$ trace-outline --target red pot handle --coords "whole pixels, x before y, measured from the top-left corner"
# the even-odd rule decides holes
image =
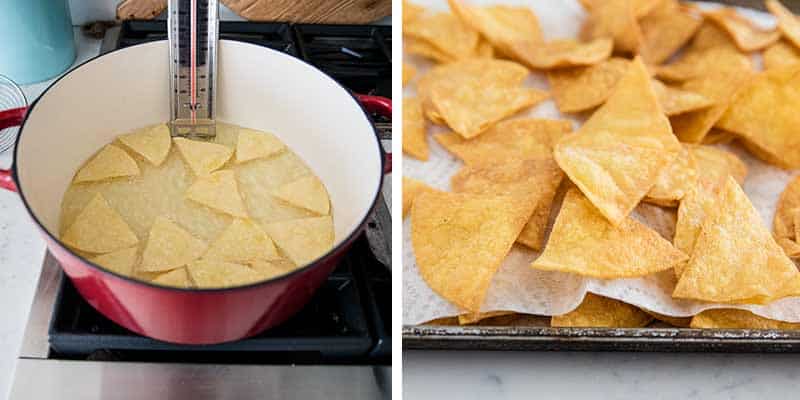
[[[358,94],[354,94],[357,99],[368,112],[380,115],[391,120],[392,116],[392,100],[386,97]],[[386,152],[384,156],[384,174],[390,174],[392,171],[392,157],[391,152]]]
[[[21,125],[27,111],[27,107],[21,107],[0,111],[0,130]],[[0,169],[0,188],[15,192],[17,191],[17,187],[15,183],[10,170]]]
[[[8,190],[13,192],[17,192],[17,187],[14,181],[10,170],[0,169],[0,188]]]

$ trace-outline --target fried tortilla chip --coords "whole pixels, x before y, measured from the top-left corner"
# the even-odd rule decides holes
[[[134,265],[137,259],[137,247],[131,247],[125,249],[119,250],[89,259],[89,261],[99,265],[109,270],[122,275],[128,276],[132,276],[134,271]]]
[[[74,183],[91,182],[112,178],[130,176],[135,176],[140,174],[140,170],[135,160],[122,149],[111,144],[105,146],[78,171],[74,179]]]
[[[309,175],[294,181],[287,183],[277,188],[271,195],[293,206],[305,209],[320,215],[328,215],[330,212],[330,203],[328,194],[324,185],[315,175]]]
[[[741,53],[727,34],[711,23],[704,23],[697,32],[690,47],[685,51],[682,57],[673,63],[656,67],[655,74],[658,78],[670,81],[684,81],[702,76],[707,73],[708,69],[729,63],[743,64],[750,65],[750,60],[746,55]]]
[[[564,135],[572,130],[572,125],[570,121],[562,120],[536,119],[527,118],[509,120],[498,123],[484,133],[477,137],[469,140],[464,139],[459,135],[453,132],[434,135],[436,140],[449,151],[471,166],[483,166],[515,160],[552,157],[554,146]]]
[[[797,111],[797,106],[800,102],[800,63],[785,67],[770,69],[760,74],[738,94],[717,124],[720,128],[734,133],[759,150],[755,155],[767,162],[771,163],[783,168],[792,169],[800,168],[800,137],[797,133],[797,128],[800,124],[800,115]]]
[[[303,266],[328,252],[333,245],[334,237],[333,222],[330,216],[296,219],[266,224],[264,228],[275,243],[297,266]]]
[[[419,272],[427,284],[437,293],[447,300],[471,312],[479,312],[494,274],[509,251],[535,206],[515,196],[498,196],[433,192],[420,194],[414,201],[411,213],[411,240]]]
[[[272,134],[245,128],[240,128],[236,148],[236,163],[241,163],[256,159],[267,158],[280,153],[284,151],[287,146]]]
[[[402,73],[403,86],[404,86],[414,78],[417,72],[417,70],[415,66],[404,62],[403,64]]]
[[[640,52],[644,61],[649,64],[659,64],[667,60],[689,41],[702,24],[702,20],[681,7],[677,0],[661,0],[652,12],[640,20],[643,39]]]
[[[765,69],[770,69],[797,64],[800,64],[800,49],[783,40],[777,42],[766,49],[763,54],[763,63]]]
[[[475,52],[475,58],[493,58],[495,55],[495,51],[491,44],[487,41],[482,38],[479,42]]]
[[[673,116],[706,108],[712,106],[714,102],[701,94],[672,87],[666,85],[656,80],[652,80],[653,86],[659,101],[664,111],[667,116]]]
[[[102,195],[98,193],[75,218],[74,222],[69,226],[61,237],[61,241],[72,248],[91,253],[107,253],[134,246],[138,243],[138,239],[132,230],[117,212],[112,209]]]
[[[549,69],[592,65],[597,64],[610,57],[614,42],[608,38],[598,38],[588,42],[580,42],[569,39],[560,39],[544,43],[528,42],[514,42],[509,46],[517,60],[534,69]]]
[[[626,75],[622,78],[609,98],[584,124],[576,134],[564,136],[555,147],[555,157],[559,165],[571,179],[613,225],[620,224],[651,188],[661,171],[674,161],[680,150],[680,145],[674,135],[652,88],[651,79],[639,57],[631,65]]]
[[[695,160],[688,148],[684,146],[679,153],[677,158],[666,168],[659,174],[654,185],[645,196],[644,201],[659,205],[670,207],[676,206],[688,191],[690,187],[697,185],[698,180],[697,176]]]
[[[205,253],[207,246],[205,242],[194,237],[188,232],[165,217],[157,217],[152,225],[145,248],[142,255],[142,260],[139,270],[144,271],[165,271],[184,266],[200,257]]]
[[[782,33],[785,38],[796,46],[795,49],[800,48],[800,17],[795,15],[778,1],[776,0],[766,0],[765,4],[768,10],[776,17],[778,28]]]
[[[159,275],[150,282],[162,285],[183,288],[189,288],[194,287],[190,280],[189,275],[185,267],[181,267],[165,273]]]
[[[717,24],[704,20],[704,22],[696,33],[691,43],[689,51],[702,51],[714,48],[721,47],[738,50],[738,48],[730,35],[719,27]]]
[[[651,315],[634,306],[621,301],[589,293],[586,293],[582,303],[574,310],[566,314],[552,317],[551,322],[551,327],[579,327],[612,328],[637,328],[646,326],[654,319]]]
[[[563,173],[552,158],[548,158],[516,161],[510,161],[506,163],[480,167],[474,167],[466,166],[451,178],[451,186],[454,192],[481,194],[492,194],[517,196],[535,205],[534,210],[517,239],[518,242],[536,250],[541,250],[545,232],[553,201],[558,187],[563,177]]]
[[[420,17],[404,25],[403,33],[411,38],[428,43],[438,50],[454,59],[463,59],[468,58],[474,54],[478,44],[479,34],[454,15],[447,13],[438,13],[433,15]]]
[[[786,255],[791,258],[794,259],[800,258],[800,245],[795,241],[791,239],[785,238],[776,238],[776,241],[783,250]]]
[[[792,261],[787,257],[766,228],[762,225],[761,218],[741,188],[732,177],[728,177],[715,205],[708,211],[687,266],[680,277],[673,293],[673,297],[715,302],[764,304],[781,298],[800,294],[800,273]]]
[[[486,7],[471,7],[458,0],[448,0],[451,9],[462,21],[487,39],[489,43],[505,55],[515,58],[510,45],[520,42],[543,43],[542,34],[537,17],[529,7],[517,7],[502,5],[497,5]]]
[[[555,102],[560,112],[573,113],[590,109],[601,105],[608,99],[617,83],[627,72],[630,63],[628,59],[614,57],[592,66],[584,67],[566,68],[548,71],[547,75]]]
[[[226,146],[218,144],[181,138],[174,138],[173,140],[185,162],[187,163],[196,176],[203,176],[207,175],[223,166],[230,158],[232,154],[232,150]]]
[[[473,313],[462,314],[458,316],[458,325],[470,325],[475,324],[483,320],[496,317],[505,316],[509,316],[517,313],[510,311],[505,311],[499,310],[497,311],[493,311]]]
[[[445,90],[441,88],[434,88],[431,94],[431,98],[433,105],[450,128],[467,139],[477,136],[499,121],[544,100],[548,97],[547,93],[539,89],[499,86],[473,80],[465,82],[460,86],[451,90]]]
[[[168,156],[172,141],[170,131],[166,124],[160,124],[147,127],[128,134],[123,134],[118,137],[119,141],[154,165],[159,166]]]
[[[260,260],[275,260],[280,258],[272,241],[269,237],[257,224],[250,220],[239,219],[235,219],[210,246],[207,251],[202,257],[209,260],[218,260],[237,263],[248,263]]]
[[[437,63],[445,64],[457,61],[457,59],[450,55],[440,50],[426,41],[424,41],[412,38],[408,38],[403,41],[407,53],[417,55],[428,59]],[[470,55],[464,58],[471,58]]]
[[[429,146],[427,140],[425,124],[422,108],[422,104],[420,100],[416,98],[403,98],[403,135],[402,139],[403,147],[403,152],[415,158],[422,160],[427,160],[429,153]]]
[[[261,277],[261,279],[268,279],[287,274],[297,269],[291,261],[282,259],[268,261],[262,260],[253,261],[249,263],[250,267],[258,273]]]
[[[789,182],[781,194],[777,203],[775,214],[773,220],[773,230],[776,238],[785,238],[797,240],[796,233],[797,229],[794,225],[794,220],[795,210],[800,208],[800,175]]]
[[[409,23],[423,15],[425,11],[424,7],[418,5],[413,3],[406,0],[403,0],[402,5],[402,22],[403,26]]]
[[[667,240],[645,225],[631,218],[626,218],[615,227],[594,207],[590,201],[577,190],[573,188],[568,191],[543,253],[531,265],[534,269],[565,272],[603,279],[610,279],[638,277],[665,270],[687,259],[686,255],[677,249]]]
[[[747,310],[733,309],[713,309],[706,310],[694,316],[691,321],[690,327],[704,329],[769,329],[792,330],[800,330],[800,323],[791,323],[770,319],[756,315]]]
[[[733,8],[721,8],[717,10],[705,13],[706,19],[716,24],[730,35],[737,46],[741,51],[750,52],[763,49],[777,41],[780,37],[780,32],[775,29],[766,30],[757,26],[750,20],[740,15]]]
[[[722,149],[718,147],[703,145],[690,145],[689,147],[697,167],[699,181],[702,187],[714,192],[723,186],[728,175],[732,176],[739,184],[743,183],[746,177],[748,171],[747,166],[740,158],[731,152]]]
[[[254,270],[244,265],[225,262],[217,260],[209,260],[201,259],[188,264],[187,269],[191,278],[196,284],[198,288],[218,288],[244,285],[263,280],[262,276]]]
[[[731,142],[736,138],[734,134],[717,128],[712,128],[705,136],[702,141],[702,144],[710,145],[715,144],[727,144]]]
[[[215,210],[237,217],[243,218],[247,218],[248,216],[245,206],[238,189],[234,171],[230,170],[222,170],[211,173],[210,175],[198,177],[193,184],[186,190],[186,197],[191,200]]]
[[[404,176],[402,180],[402,214],[404,219],[411,209],[414,199],[420,194],[431,191],[437,191],[437,190],[420,181],[410,178]]]
[[[643,41],[641,29],[637,21],[632,0],[604,0],[601,6],[591,8],[583,31],[583,35],[586,39],[611,38],[614,40],[614,50],[618,52],[627,53],[636,53],[639,49]]]
[[[636,18],[641,18],[646,16],[650,14],[663,0],[631,0]],[[602,0],[579,0],[583,7],[588,11],[597,3],[602,3]]]

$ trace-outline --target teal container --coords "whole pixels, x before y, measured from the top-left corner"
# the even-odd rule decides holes
[[[0,75],[4,75],[21,85],[43,81],[58,75],[71,66],[75,59],[76,53],[68,0],[0,0]]]

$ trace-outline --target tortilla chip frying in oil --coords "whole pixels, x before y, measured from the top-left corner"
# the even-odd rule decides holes
[[[232,154],[232,150],[224,145],[213,143],[182,138],[174,138],[173,140],[184,160],[189,166],[196,176],[203,176],[207,175],[223,166],[230,158]]]
[[[664,111],[667,116],[673,116],[710,107],[715,103],[712,100],[698,93],[693,92],[665,85],[659,81],[653,80],[653,86],[660,103]]]
[[[640,51],[644,60],[649,64],[660,64],[666,60],[674,54],[689,41],[702,24],[702,19],[696,17],[680,6],[677,0],[660,0],[653,11],[640,20],[643,39],[642,47]]]
[[[89,259],[92,262],[121,275],[132,276],[134,271],[134,265],[137,260],[137,247],[132,247],[120,250],[119,250]]]
[[[266,224],[264,228],[275,243],[298,267],[303,266],[328,252],[333,245],[334,237],[333,222],[330,216],[316,217],[288,220]]]
[[[597,211],[590,201],[577,190],[573,188],[568,191],[543,253],[533,262],[532,267],[540,270],[565,272],[603,279],[639,277],[668,269],[686,260],[687,256],[653,230],[632,218],[626,218],[615,227]]]
[[[437,190],[420,181],[410,178],[404,176],[402,180],[402,214],[404,219],[411,209],[414,199],[420,194],[431,191],[435,191]]]
[[[286,149],[285,145],[276,137],[269,133],[256,131],[251,129],[241,128],[239,131],[236,148],[236,164],[256,159],[267,158],[280,153]]]
[[[230,170],[221,170],[206,176],[202,176],[196,179],[192,185],[187,190],[186,197],[191,200],[215,210],[237,217],[244,218],[248,217],[245,206],[238,189],[234,171]]]
[[[587,292],[582,303],[574,310],[566,314],[551,317],[551,327],[583,327],[606,328],[637,328],[646,326],[654,319],[651,315],[634,306],[621,301]]]
[[[694,316],[691,321],[690,327],[704,329],[769,329],[792,330],[800,330],[800,323],[792,323],[775,320],[759,316],[747,310],[735,309],[710,309],[702,312]]]
[[[411,240],[419,272],[427,284],[437,293],[447,300],[468,311],[478,312],[488,290],[491,280],[532,212],[532,204],[514,196],[498,196],[434,192],[420,194],[414,201],[411,213]]]
[[[61,241],[73,248],[90,253],[107,253],[133,246],[138,243],[138,238],[128,225],[116,211],[112,209],[102,195],[98,193],[92,199],[78,215],[61,237]]]
[[[762,225],[761,218],[743,191],[732,177],[728,177],[715,205],[711,208],[703,222],[690,259],[673,292],[673,297],[715,302],[764,304],[781,298],[800,294],[800,273],[792,261],[787,257],[766,228]]]
[[[525,118],[509,120],[500,122],[479,136],[468,140],[455,133],[449,132],[433,136],[442,146],[462,160],[466,165],[475,166],[483,166],[515,160],[552,157],[554,146],[564,135],[572,130],[572,125],[570,121],[562,120],[536,119]]]
[[[477,47],[479,39],[479,34],[453,14],[445,13],[438,13],[433,15],[420,17],[403,26],[403,34],[420,41],[426,42],[454,59],[464,59],[473,55]]]
[[[161,274],[150,282],[162,285],[183,288],[189,288],[194,287],[190,280],[189,275],[185,267],[181,267],[165,273]]]
[[[580,42],[569,39],[560,39],[544,43],[522,42],[515,42],[510,45],[511,51],[516,55],[516,59],[528,66],[535,69],[548,69],[591,65],[598,64],[609,57],[613,48],[613,41],[608,38],[598,38],[588,42]]]
[[[238,263],[247,263],[259,260],[274,260],[280,258],[275,247],[271,239],[256,223],[250,220],[239,219],[235,219],[210,246],[207,251],[203,256],[204,259],[224,261]]]
[[[614,39],[614,50],[618,52],[627,53],[636,53],[639,49],[642,43],[642,33],[636,18],[633,1],[631,0],[604,0],[602,6],[592,7],[589,11],[589,16],[583,31],[583,35],[587,39],[594,39],[607,37]]]
[[[171,146],[172,141],[170,131],[166,124],[159,124],[151,127],[144,128],[132,133],[120,135],[118,138],[119,141],[154,165],[159,166],[168,156]]]
[[[672,163],[682,148],[674,135],[652,88],[651,79],[639,57],[631,65],[628,72],[620,81],[606,103],[593,114],[575,134],[564,136],[555,148],[555,157],[559,165],[571,179],[613,225],[620,224],[651,188],[662,171]]]
[[[417,98],[403,98],[403,135],[402,139],[403,147],[403,152],[411,156],[420,160],[428,160],[429,148],[427,140],[426,130],[421,101]]]
[[[685,145],[679,153],[678,157],[666,168],[659,174],[654,185],[645,196],[644,201],[650,202],[656,204],[669,207],[677,205],[679,200],[683,198],[684,196],[692,186],[697,185],[697,176],[695,160],[689,149]]]
[[[780,32],[774,29],[768,30],[762,29],[746,18],[738,14],[734,9],[728,8],[722,8],[711,12],[707,12],[705,15],[708,20],[715,23],[729,34],[737,46],[741,51],[750,52],[762,49],[777,41],[780,37]]]
[[[184,266],[201,257],[208,247],[205,242],[196,238],[191,234],[165,217],[157,217],[152,225],[145,248],[142,255],[142,261],[139,269],[143,271],[165,271]]]
[[[188,264],[187,269],[191,278],[196,284],[198,288],[218,288],[244,285],[262,280],[262,276],[254,270],[244,265],[213,260],[200,259]]]
[[[796,47],[786,41],[782,40],[772,45],[765,50],[763,54],[764,69],[771,69],[796,64],[800,64],[800,47]]]
[[[765,3],[768,10],[776,17],[778,28],[783,34],[785,38],[796,46],[796,49],[800,49],[800,17],[796,16],[777,0],[766,0]]]
[[[587,110],[601,105],[608,99],[617,83],[627,73],[630,61],[623,58],[613,57],[594,65],[586,67],[565,68],[547,71],[547,75],[555,102],[560,112],[571,113]]]
[[[328,215],[330,212],[330,203],[328,194],[325,187],[318,177],[310,175],[291,182],[287,183],[277,188],[271,195],[293,206],[299,207],[313,212],[320,215]]]
[[[139,175],[140,170],[135,160],[122,149],[111,144],[105,146],[78,171],[74,179],[74,183],[91,182],[112,178]]]

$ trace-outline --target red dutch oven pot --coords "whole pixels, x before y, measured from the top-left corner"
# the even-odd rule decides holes
[[[21,125],[11,171],[0,171],[0,187],[18,191],[28,211],[46,239],[46,244],[82,296],[103,315],[134,332],[160,340],[188,344],[208,344],[239,340],[281,323],[301,309],[331,273],[346,250],[362,230],[378,196],[386,163],[380,143],[365,109],[391,116],[391,100],[369,96],[354,96],[328,76],[301,60],[270,49],[241,42],[221,40],[219,44],[217,119],[273,133],[300,155],[323,181],[331,197],[336,244],[327,254],[289,274],[249,285],[222,289],[178,289],[142,282],[114,273],[84,259],[60,242],[57,235],[61,198],[80,164],[121,132],[169,120],[169,77],[167,41],[160,41],[120,49],[90,60],[54,82],[30,108],[0,112],[0,126]]]

